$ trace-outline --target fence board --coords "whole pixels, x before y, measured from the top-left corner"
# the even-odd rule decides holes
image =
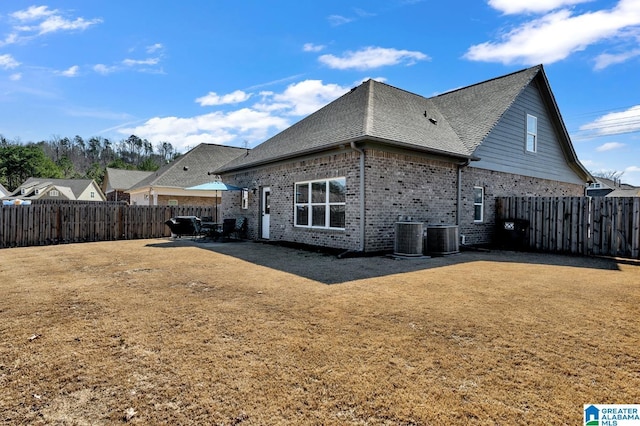
[[[114,203],[53,203],[50,202],[16,206],[0,206],[0,248],[55,244],[62,243],[165,237],[171,234],[165,223],[169,218],[177,216],[214,216],[214,207],[186,206],[132,206]]]
[[[529,230],[528,249],[544,251],[589,255],[605,255],[635,258],[640,258],[640,198],[634,197],[623,198],[585,197],[531,197],[527,199],[520,197],[499,197],[497,201],[497,224],[502,220],[520,219],[529,221]]]

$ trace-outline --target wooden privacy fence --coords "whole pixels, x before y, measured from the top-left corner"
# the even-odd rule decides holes
[[[496,200],[497,232],[498,242],[509,243],[523,249],[552,252],[557,252],[586,255],[604,255],[640,259],[640,197],[500,197]]]
[[[155,238],[169,236],[171,232],[164,222],[174,216],[211,216],[215,215],[213,207],[183,206],[130,206],[124,204],[91,202],[93,203],[44,203],[38,204],[0,207],[0,248],[43,245],[78,242]]]

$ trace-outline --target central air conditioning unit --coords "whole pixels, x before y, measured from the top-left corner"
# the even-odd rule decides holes
[[[423,222],[395,222],[395,234],[394,255],[403,256],[423,256]]]
[[[436,255],[445,255],[457,253],[459,252],[459,246],[458,225],[428,225],[427,228],[427,238],[426,236],[428,250],[429,254]]]

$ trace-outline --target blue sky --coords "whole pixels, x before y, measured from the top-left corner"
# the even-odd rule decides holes
[[[79,135],[86,139],[98,135],[116,142],[134,134],[155,144],[166,141],[182,152],[202,142],[253,147],[371,77],[427,97],[542,63],[580,160],[590,171],[624,171],[623,181],[640,186],[640,0],[456,0],[448,2],[428,0],[305,1],[221,0],[158,1],[78,0],[39,2],[15,0],[0,2],[0,134],[9,139],[27,142]]]

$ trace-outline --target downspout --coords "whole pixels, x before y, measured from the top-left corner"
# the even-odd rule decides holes
[[[461,189],[462,183],[461,184],[462,176],[462,168],[468,166],[471,160],[467,160],[457,164],[457,194],[456,217],[456,226],[460,226],[461,207],[462,201]]]
[[[351,148],[356,151],[360,154],[360,174],[359,178],[360,182],[360,253],[365,251],[365,184],[365,154],[364,150],[356,146],[355,142],[351,141],[350,144]]]

